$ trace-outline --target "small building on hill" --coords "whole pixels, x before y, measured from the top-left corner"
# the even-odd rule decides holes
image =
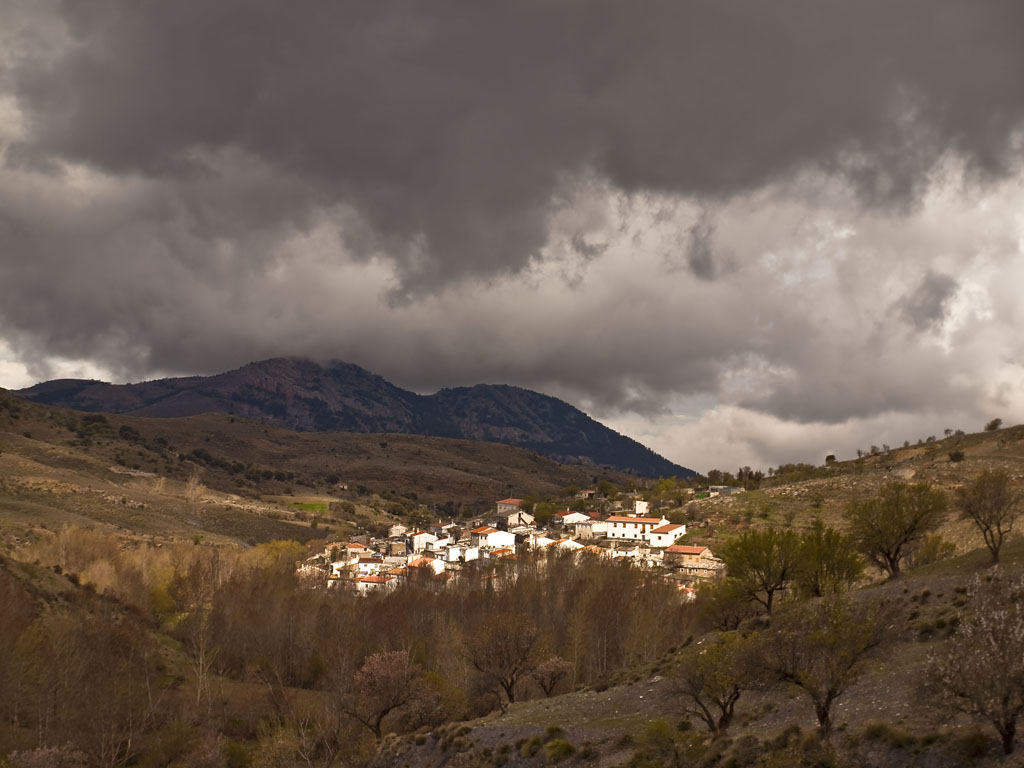
[[[667,566],[674,566],[683,574],[695,579],[708,579],[715,578],[724,574],[724,565],[721,560],[715,557],[710,549],[706,546],[672,545],[665,550],[664,561]]]
[[[591,516],[584,512],[568,510],[556,513],[553,517],[555,522],[564,526],[570,526],[579,523],[591,520]]]
[[[569,526],[577,537],[582,540],[591,540],[603,538],[607,535],[608,527],[608,522],[597,518],[593,518]]]
[[[496,517],[496,527],[506,531],[525,526],[532,526],[536,519],[530,514],[518,508],[514,510],[498,511]]]
[[[664,548],[672,546],[678,538],[685,535],[687,530],[685,524],[675,524],[670,523],[651,529],[648,538],[650,545],[657,548]]]
[[[428,531],[421,530],[408,535],[408,539],[410,546],[412,552],[423,552],[429,544],[436,541],[437,537]]]

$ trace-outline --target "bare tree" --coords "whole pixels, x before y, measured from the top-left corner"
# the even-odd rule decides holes
[[[209,557],[198,557],[184,573],[176,574],[168,590],[185,614],[177,629],[177,634],[182,640],[196,679],[196,709],[200,708],[205,697],[207,704],[207,715],[211,715],[212,699],[209,685],[211,674],[218,652],[211,624],[213,598],[222,578],[219,552],[214,551]]]
[[[475,670],[490,683],[498,687],[504,692],[507,703],[514,703],[518,682],[535,667],[534,648],[539,636],[538,628],[524,616],[503,612],[488,618],[479,629],[464,638],[463,645],[466,658]]]
[[[940,702],[948,708],[989,722],[999,734],[1005,755],[1014,752],[1017,723],[1024,709],[1024,579],[1008,580],[996,572],[987,583],[976,577],[969,590],[972,610],[961,622],[955,635],[941,652],[930,658],[928,681],[939,688]]]
[[[407,651],[376,652],[367,657],[360,669],[353,676],[351,689],[343,704],[345,713],[369,729],[379,741],[383,737],[382,726],[385,718],[411,702],[418,695],[418,685],[423,669],[412,663]]]
[[[999,563],[999,554],[1005,538],[1012,530],[1021,509],[1022,496],[1019,490],[1014,488],[1009,474],[1003,470],[985,470],[971,483],[957,490],[956,501],[963,517],[972,520],[983,536],[985,543],[991,554],[993,564]]]
[[[531,671],[530,676],[538,685],[547,697],[551,697],[561,681],[569,677],[573,670],[573,666],[569,661],[559,656],[551,656],[539,664]]]

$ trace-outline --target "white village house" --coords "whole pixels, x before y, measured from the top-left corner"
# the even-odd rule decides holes
[[[665,517],[657,517],[612,516],[607,519],[607,538],[615,540],[629,540],[646,542],[650,540],[650,531],[670,523]]]
[[[502,531],[490,526],[482,526],[471,531],[471,546],[481,548],[511,548],[514,550],[516,542],[516,538],[514,534],[506,531]]]
[[[429,544],[437,541],[437,536],[427,531],[420,530],[411,534],[407,537],[410,543],[411,550],[416,553],[424,551]]]
[[[587,513],[577,511],[565,510],[554,515],[555,520],[564,526],[570,526],[589,521],[593,518]]]
[[[670,523],[654,528],[648,533],[648,541],[652,547],[663,548],[672,546],[678,538],[686,534],[686,526],[683,524],[675,524]]]

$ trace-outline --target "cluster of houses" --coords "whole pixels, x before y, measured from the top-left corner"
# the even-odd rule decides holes
[[[386,540],[360,537],[350,542],[329,543],[323,551],[300,565],[300,571],[326,579],[329,588],[350,588],[359,593],[390,589],[409,579],[442,579],[452,572],[476,562],[517,556],[519,550],[549,548],[616,559],[625,558],[643,567],[657,567],[687,595],[693,596],[695,583],[723,575],[723,563],[706,547],[675,543],[686,534],[686,526],[648,514],[648,502],[636,499],[633,511],[604,518],[596,512],[563,511],[554,516],[551,526],[541,527],[522,507],[522,499],[509,498],[497,501],[495,513],[465,530],[453,522],[441,522],[415,531],[400,523],[390,526]]]

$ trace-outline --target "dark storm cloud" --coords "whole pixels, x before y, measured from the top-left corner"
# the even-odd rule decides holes
[[[954,147],[982,174],[999,174],[1007,168],[1010,133],[1020,125],[1024,99],[1018,78],[1024,67],[1024,6],[1011,0],[970,4],[929,0],[787,0],[783,2],[546,2],[486,3],[397,1],[282,4],[255,0],[136,2],[96,0],[63,5],[73,42],[54,60],[20,68],[17,94],[33,125],[23,151],[89,162],[109,171],[175,179],[203,171],[197,152],[235,148],[308,182],[325,200],[349,202],[371,225],[355,251],[384,250],[401,265],[403,288],[416,293],[455,278],[516,272],[545,244],[549,200],[564,174],[595,171],[622,189],[725,196],[815,163],[849,175],[871,202],[907,202],[941,151]]]
[[[713,221],[705,213],[697,220],[688,231],[687,258],[688,264],[694,275],[703,280],[712,280],[715,275],[715,268],[713,239],[715,231]]]
[[[952,277],[929,270],[915,290],[903,298],[897,305],[901,317],[916,330],[921,332],[935,328],[947,317],[949,300],[954,296],[958,286],[957,281]]]

